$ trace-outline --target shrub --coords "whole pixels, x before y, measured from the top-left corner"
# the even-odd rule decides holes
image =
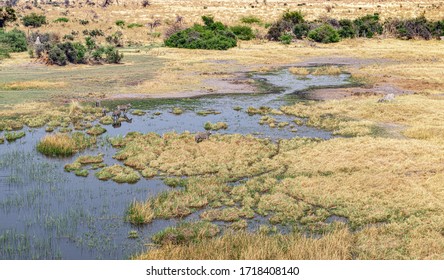
[[[72,138],[67,135],[63,134],[56,134],[54,135],[49,135],[44,137],[37,145],[37,150],[41,153],[48,156],[53,156],[55,157],[60,156],[64,157],[73,155],[76,151],[76,143]]]
[[[65,23],[69,22],[69,19],[65,17],[61,17],[53,21],[56,23]]]
[[[26,36],[24,32],[16,29],[14,29],[8,32],[6,32],[2,29],[0,29],[0,45],[2,45],[6,48],[5,53],[7,49],[7,51],[16,52],[22,52],[27,50],[27,43]]]
[[[339,25],[340,27],[338,31],[339,35],[343,38],[353,38],[357,36],[358,32],[357,28],[353,21],[352,21],[348,19],[343,19],[339,21]]]
[[[390,32],[394,35],[399,38],[406,39],[421,38],[429,40],[436,34],[436,23],[430,22],[423,16],[415,18],[404,20],[390,20],[386,21],[385,25],[386,29],[386,32]]]
[[[437,37],[444,36],[444,18],[443,20],[429,23],[430,29],[431,31],[433,36]]]
[[[282,17],[282,20],[293,23],[294,25],[297,24],[302,23],[304,22],[304,18],[302,13],[299,11],[286,11]]]
[[[68,42],[66,42],[58,45],[59,48],[64,51],[67,59],[70,63],[79,64],[84,63],[86,62],[86,58],[85,56],[87,51],[85,46],[78,42],[74,43]]]
[[[254,16],[245,16],[243,17],[242,17],[240,21],[243,23],[248,24],[253,24],[255,23],[260,24],[262,21],[258,18]]]
[[[297,23],[293,28],[293,34],[297,37],[295,38],[301,39],[307,36],[310,29],[310,25],[306,23]]]
[[[107,42],[107,43],[112,44],[117,47],[122,47],[123,45],[122,41],[121,40],[123,33],[120,31],[118,31],[110,35],[105,38]]]
[[[36,27],[40,27],[45,24],[47,23],[46,20],[46,16],[42,15],[37,15],[36,13],[32,13],[32,14],[24,16],[22,19],[23,24],[27,27],[29,26]]]
[[[104,36],[104,32],[100,29],[88,30],[87,29],[82,31],[83,35],[93,37]]]
[[[14,9],[9,7],[0,7],[0,28],[1,28],[5,27],[6,23],[16,21],[17,17],[16,18],[16,13]]]
[[[236,46],[237,44],[236,35],[220,22],[215,22],[213,18],[214,17],[205,16],[201,17],[205,24],[204,26],[196,24],[192,27],[173,34],[165,40],[165,45],[169,47],[173,47],[193,49],[202,49],[225,50]]]
[[[317,28],[313,30],[312,30],[308,33],[308,37],[312,39],[317,42],[324,43],[330,43],[339,42],[340,38],[337,30],[336,30],[331,26],[328,24],[324,24]]]
[[[64,34],[63,40],[69,41],[73,41],[74,40],[74,36],[70,34],[66,34],[65,36]]]
[[[48,53],[48,57],[49,61],[51,64],[55,64],[61,66],[63,66],[67,64],[67,57],[65,53],[58,45],[53,45]]]
[[[114,64],[120,63],[120,62],[123,58],[123,54],[120,54],[118,50],[111,46],[110,46],[106,48],[105,49],[105,61],[108,63],[116,63]]]
[[[81,25],[85,25],[89,24],[89,21],[87,20],[79,20],[79,22]]]
[[[356,26],[357,32],[357,36],[360,37],[364,37],[371,38],[376,34],[382,34],[383,29],[382,25],[379,21],[379,15],[380,14],[376,13],[372,15],[367,15],[358,19],[354,20],[354,25]]]
[[[124,27],[125,26],[125,22],[122,20],[117,20],[115,23],[116,25],[120,27]]]
[[[279,20],[272,25],[271,26],[267,34],[267,39],[276,41],[280,40],[280,37],[286,33],[293,31],[294,27],[299,24],[304,23],[305,21],[301,12],[297,11],[293,12],[288,11],[283,14],[283,16]]]
[[[237,25],[239,26],[234,26],[230,27],[230,30],[236,35],[238,39],[243,40],[250,40],[256,37],[255,36],[252,31],[251,27],[247,26]]]
[[[290,34],[287,33],[282,35],[279,38],[279,39],[282,44],[288,44],[286,45],[290,44],[293,38],[294,37]]]

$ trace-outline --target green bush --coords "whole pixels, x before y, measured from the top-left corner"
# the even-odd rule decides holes
[[[115,23],[116,25],[120,27],[124,27],[125,25],[125,21],[121,20],[117,20]]]
[[[380,14],[376,13],[372,15],[367,15],[358,19],[354,20],[354,25],[356,26],[357,32],[357,36],[360,37],[364,37],[371,38],[376,34],[382,34],[383,28],[382,24],[379,21],[379,15]]]
[[[397,37],[403,39],[424,38],[422,39],[428,40],[432,39],[434,36],[437,37],[444,35],[444,20],[435,22],[427,20],[423,14],[422,16],[415,18],[403,20],[394,19],[390,19],[386,21],[384,25],[386,29],[386,32],[390,32]]]
[[[87,50],[85,46],[80,43],[76,42],[74,43],[68,42],[66,42],[58,45],[63,50],[64,50],[68,61],[71,63],[78,64],[82,64],[86,62],[86,56]]]
[[[343,38],[354,38],[357,36],[358,32],[357,28],[353,21],[352,21],[348,19],[341,19],[343,20],[339,20],[339,23],[340,27],[338,31],[339,35]]]
[[[107,43],[111,44],[117,47],[122,47],[123,45],[121,38],[122,38],[123,34],[121,31],[118,31],[110,35],[105,38]]]
[[[55,64],[61,66],[63,66],[67,64],[67,57],[64,51],[57,45],[52,46],[52,47],[48,53],[48,58],[51,64]]]
[[[89,21],[87,20],[79,20],[79,23],[82,25],[88,25],[89,23]]]
[[[293,28],[293,33],[298,39],[302,39],[307,36],[309,31],[310,31],[310,25],[306,23],[297,23]]]
[[[37,15],[36,13],[32,13],[32,14],[24,16],[22,19],[23,24],[27,27],[29,26],[36,27],[40,27],[45,24],[47,23],[46,20],[46,16],[42,15]]]
[[[6,54],[6,51],[15,52],[22,52],[27,50],[27,41],[26,36],[24,32],[16,29],[10,30],[12,31],[7,32],[2,29],[0,29],[0,45],[4,46],[6,48],[5,52]]]
[[[282,17],[282,20],[290,22],[294,24],[294,25],[297,24],[302,23],[305,21],[303,15],[301,11],[286,11]]]
[[[288,34],[285,34],[281,35],[279,39],[282,44],[290,44],[293,38],[293,36],[292,35],[287,33]]]
[[[118,50],[114,47],[110,46],[104,49],[106,50],[104,52],[105,56],[105,61],[108,63],[120,63],[120,62],[123,58],[123,54],[120,54]]]
[[[230,30],[236,35],[238,39],[243,40],[250,40],[255,38],[255,36],[251,28],[252,27],[239,25],[238,26],[234,26],[230,27]]]
[[[16,18],[16,13],[14,9],[9,7],[0,7],[0,28],[1,28],[5,27],[6,23],[16,21],[17,17]]]
[[[225,50],[236,46],[237,44],[236,35],[224,25],[220,22],[215,22],[212,16],[203,16],[202,19],[205,24],[204,26],[197,24],[190,28],[177,32],[173,34],[165,40],[165,45],[169,47],[173,47],[193,49],[202,49]]]
[[[336,30],[331,26],[328,24],[324,24],[317,28],[312,30],[308,33],[308,37],[317,42],[324,43],[332,43],[339,42],[340,38],[337,30]]]
[[[296,25],[304,23],[305,21],[301,12],[297,11],[292,11],[294,12],[286,11],[278,21],[271,25],[271,26],[268,31],[267,35],[267,39],[276,41],[280,40],[280,37],[290,30],[293,30],[295,26]]]
[[[65,23],[69,22],[69,19],[65,17],[61,17],[53,21],[56,23]]]

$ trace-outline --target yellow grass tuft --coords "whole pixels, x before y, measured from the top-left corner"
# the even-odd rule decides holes
[[[136,257],[136,259],[146,260],[151,259],[180,259],[184,260],[195,259],[225,260],[228,259],[270,260],[279,259],[302,259],[315,260],[352,259],[352,252],[353,238],[348,229],[339,229],[319,239],[315,239],[304,237],[300,234],[278,235],[271,235],[243,232],[239,232],[227,233],[218,238],[209,239],[205,239],[200,242],[180,245],[165,245],[159,248],[154,248],[143,254]]]

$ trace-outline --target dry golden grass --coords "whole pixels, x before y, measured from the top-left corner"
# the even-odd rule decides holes
[[[287,113],[309,118],[308,124],[314,126],[332,130],[337,134],[348,135],[368,135],[374,133],[374,129],[380,124],[396,124],[401,125],[406,128],[402,133],[409,138],[422,139],[443,143],[444,139],[444,126],[442,120],[444,117],[444,99],[433,95],[428,96],[420,95],[405,95],[396,97],[394,101],[387,103],[377,103],[378,97],[367,97],[353,98],[338,100],[328,100],[324,102],[313,102],[304,104],[300,103],[289,106],[283,107],[282,110]]]
[[[166,245],[159,248],[154,248],[143,254],[136,257],[136,259],[180,259],[184,260],[195,259],[218,259],[222,260],[231,259],[247,259],[254,260],[289,259],[328,260],[351,259],[352,253],[353,237],[347,229],[338,229],[330,234],[326,235],[319,239],[311,239],[298,234],[282,235],[273,235],[257,234],[245,232],[238,232],[228,233],[218,238],[210,239],[205,239],[199,242],[180,245]]]
[[[66,86],[66,82],[59,82],[39,81],[26,81],[22,82],[15,82],[0,84],[0,90],[10,90],[14,91],[17,90],[38,89],[47,89],[62,88]]]

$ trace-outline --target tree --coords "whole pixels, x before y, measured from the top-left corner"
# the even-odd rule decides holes
[[[12,22],[17,20],[16,14],[14,9],[9,7],[0,7],[0,28],[6,27],[5,26],[7,22]]]

